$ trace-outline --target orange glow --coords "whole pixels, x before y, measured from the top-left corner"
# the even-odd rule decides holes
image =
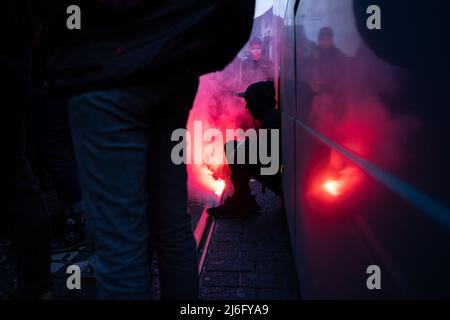
[[[221,197],[225,190],[226,186],[226,175],[222,172],[224,172],[224,166],[216,166],[194,165],[190,165],[191,173],[198,185],[201,189],[204,195],[209,194],[213,194],[219,198]]]
[[[339,181],[330,179],[328,180],[327,180],[323,186],[326,191],[333,196],[336,197],[340,195],[340,188],[341,186]]]

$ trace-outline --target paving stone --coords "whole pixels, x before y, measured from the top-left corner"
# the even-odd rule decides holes
[[[67,278],[53,278],[52,280],[53,284],[52,288],[52,292],[54,299],[58,300],[63,299],[67,299],[67,298],[70,293],[71,292],[67,289],[66,282]]]
[[[239,233],[216,233],[213,238],[213,242],[239,242]]]
[[[277,241],[268,241],[264,240],[266,241],[258,241],[256,245],[256,249],[269,251],[272,252],[289,252],[291,249],[290,243],[282,241],[281,242]]]
[[[254,182],[253,187],[257,196],[257,200],[263,207],[264,213],[252,219],[240,220],[218,220],[206,260],[201,282],[201,298],[208,299],[250,300],[257,299],[295,299],[299,298],[294,262],[291,252],[287,224],[284,213],[280,212],[280,202],[277,196],[268,191],[264,196],[260,194],[259,184]],[[52,255],[52,268],[54,288],[53,292],[55,299],[97,299],[95,279],[83,279],[82,291],[69,291],[66,287],[67,276],[65,266],[87,259],[93,254],[91,246],[85,246],[77,251]],[[155,258],[152,264],[152,295],[154,299],[160,299],[160,287],[157,264]],[[8,263],[0,264],[0,283],[13,276],[15,268]]]
[[[64,267],[64,264],[62,263],[53,262],[52,264],[51,262],[51,272],[52,274],[56,273]]]
[[[77,253],[77,254],[71,262],[72,263],[77,263],[82,261],[86,261],[87,260],[93,256],[93,252],[91,251],[81,251]]]
[[[159,275],[158,263],[157,262],[156,257],[155,257],[152,262],[151,271],[152,275],[155,276]]]
[[[79,254],[79,252],[70,252],[68,257],[66,259],[67,262],[72,262],[76,256],[77,257]]]
[[[275,257],[278,262],[283,264],[295,266],[295,261],[290,251],[285,251],[287,252],[276,252],[274,253]]]
[[[274,272],[278,273],[289,272],[293,272],[294,268],[290,265],[286,265],[285,263],[281,263],[275,260],[263,260],[261,261],[257,261],[256,264],[256,271],[259,272]]]
[[[248,253],[246,252],[250,251],[254,250],[254,246],[255,247],[253,243],[246,243],[226,242],[216,242],[212,244],[211,243],[210,249],[209,247],[210,252],[227,252],[236,251]]]
[[[98,296],[96,284],[95,279],[91,278],[89,279],[83,279],[81,285],[81,289],[79,290],[73,289],[75,290],[68,290],[67,299],[76,300],[94,300],[98,298]]]
[[[266,300],[296,300],[300,299],[300,296],[297,290],[274,289],[273,289],[261,289],[257,291],[257,299]]]
[[[278,275],[279,278],[281,283],[282,288],[293,289],[295,289],[295,291],[298,287],[298,279],[296,273],[295,275],[295,270],[292,270],[292,272],[285,272]]]
[[[204,287],[201,291],[201,298],[205,300],[253,300],[257,297],[255,289],[247,288],[234,288],[212,287]]]
[[[246,254],[246,258],[250,259],[252,261],[256,262],[260,261],[271,260],[275,259],[275,254],[272,252],[264,250],[259,249],[255,249],[251,251],[244,253]]]
[[[63,259],[67,256],[67,252],[63,252],[65,253],[53,254],[51,257],[51,261],[59,262],[65,260]]]
[[[243,258],[241,255],[234,253],[221,253],[219,254],[215,254],[210,260],[206,266],[206,270],[211,271],[243,271],[241,272],[250,271],[255,271],[255,263],[247,258]]]
[[[271,192],[261,196],[257,183],[253,182],[252,188],[257,195],[256,199],[263,208],[264,213],[252,219],[238,220],[217,220],[215,234],[207,256],[203,275],[201,296],[206,299],[240,299],[236,296],[241,292],[243,297],[249,298],[268,299],[298,299],[299,295],[294,260],[292,256],[288,226],[284,212],[282,212],[280,199]]]
[[[214,272],[206,271],[202,278],[202,286],[209,287],[238,287],[240,283],[240,274],[237,272]]]
[[[215,232],[220,233],[240,233],[245,231],[245,229],[241,222],[239,222],[239,220],[232,219],[234,220],[224,220],[219,222],[221,223],[216,224],[215,231]]]
[[[269,240],[269,235],[266,233],[256,233],[249,231],[248,232],[244,232],[239,235],[239,241],[242,242],[256,242],[260,241]]]
[[[259,288],[281,288],[281,284],[278,279],[277,274],[271,273],[241,273],[241,280],[240,282],[242,287]]]

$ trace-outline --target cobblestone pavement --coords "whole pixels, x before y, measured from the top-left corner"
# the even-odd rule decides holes
[[[246,220],[218,220],[201,277],[201,298],[210,300],[215,299],[295,299],[299,298],[294,264],[291,252],[287,225],[280,201],[269,189],[266,194],[261,194],[257,185],[252,184],[262,209],[260,215]],[[58,299],[83,300],[97,298],[95,279],[92,274],[86,273],[82,280],[82,290],[68,290],[66,284],[67,276],[66,271],[68,266],[86,260],[92,256],[93,252],[89,246],[85,246],[76,251],[52,255],[51,271],[53,276],[53,298]],[[14,276],[13,254],[11,248],[4,248],[9,260],[0,264],[0,285]],[[157,267],[155,261],[152,266],[154,299],[159,299],[159,283]],[[196,203],[191,209],[193,220],[197,221],[199,214],[199,207]],[[5,298],[0,295],[0,300]]]
[[[94,254],[92,250],[89,246],[85,246],[76,251],[63,253],[53,254],[51,258],[52,288],[52,295],[55,300],[92,300],[97,299],[97,294],[94,274],[91,272],[84,272],[84,267],[82,270],[81,290],[68,290],[66,284],[67,279],[69,275],[66,272],[67,268],[71,265],[86,261]],[[0,285],[11,279],[15,276],[15,270],[13,262],[14,256],[10,248],[6,250],[7,252],[8,260],[0,265]],[[157,266],[155,260],[152,267],[153,285],[153,299],[159,299],[159,282]],[[0,290],[0,300],[5,299]]]
[[[201,278],[201,298],[206,299],[229,299],[233,300],[250,299],[268,299],[272,300],[299,299],[299,293],[294,262],[291,250],[287,222],[281,204],[281,200],[268,189],[265,195],[260,192],[260,185],[255,182],[251,182],[253,193],[257,194],[256,199],[262,208],[260,215],[244,220],[235,219],[231,220],[217,220],[216,226],[205,264],[205,268]]]

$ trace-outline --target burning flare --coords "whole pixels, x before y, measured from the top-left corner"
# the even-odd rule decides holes
[[[219,180],[215,180],[214,193],[219,197],[221,197],[225,189],[226,184],[225,183],[222,179],[217,179]]]
[[[331,179],[329,179],[324,183],[323,188],[330,194],[335,197],[339,196],[340,194],[341,183],[339,181]]]

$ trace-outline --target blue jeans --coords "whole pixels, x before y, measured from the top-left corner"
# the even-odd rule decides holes
[[[176,77],[151,84],[131,87],[89,92],[72,97],[68,103],[68,108],[75,152],[78,164],[87,218],[87,227],[94,241],[96,250],[95,270],[99,295],[101,299],[147,299],[151,297],[151,262],[154,251],[158,259],[162,299],[196,299],[198,295],[197,257],[196,246],[191,227],[191,219],[187,212],[187,173],[185,167],[174,165],[171,160],[171,149],[176,143],[171,141],[172,130],[179,128],[185,128],[189,111],[196,94],[198,79],[180,79]]]

